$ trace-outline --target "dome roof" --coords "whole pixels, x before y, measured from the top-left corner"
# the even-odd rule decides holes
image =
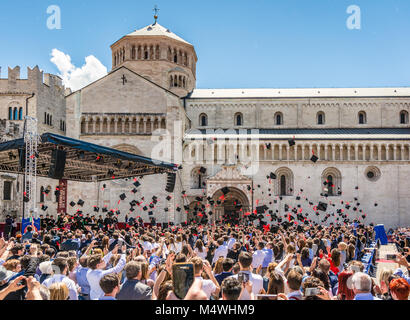
[[[128,36],[165,36],[185,43],[191,45],[193,45],[178,36],[166,28],[157,23],[154,23],[143,28],[135,31],[127,35]]]

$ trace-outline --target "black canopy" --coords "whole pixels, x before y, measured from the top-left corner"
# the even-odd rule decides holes
[[[57,148],[66,151],[66,162],[63,179],[86,182],[100,181],[163,173],[176,171],[178,166],[174,164],[156,160],[106,147],[75,139],[51,133],[46,133],[41,136],[41,141],[38,145],[37,164],[37,176],[47,177],[50,169],[52,151]],[[19,173],[24,173],[24,167],[20,167],[19,154],[19,150],[25,150],[24,138],[9,141],[0,144],[0,172]]]

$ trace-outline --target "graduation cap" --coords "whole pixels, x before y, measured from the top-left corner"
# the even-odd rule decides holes
[[[315,163],[318,161],[318,157],[314,155],[313,154],[310,160]]]
[[[106,188],[106,184],[103,184],[103,188]]]
[[[106,207],[103,207],[102,209],[102,213],[103,211],[104,213],[109,211],[108,210]]]
[[[126,198],[126,194],[124,193],[119,196],[121,200],[124,200]]]
[[[164,211],[167,212],[170,210],[168,208],[164,208]]]
[[[48,208],[49,207],[43,204],[41,208],[43,211],[46,211]]]
[[[99,207],[94,206],[94,212],[99,212]]]
[[[147,211],[148,209],[145,205],[143,208],[144,211]]]
[[[268,143],[266,144],[265,145],[268,150],[272,149],[271,148],[271,143]]]
[[[360,188],[357,186],[354,188],[357,190]]]
[[[200,202],[204,199],[201,197],[196,197],[195,200],[199,202]]]
[[[71,201],[70,204],[71,207],[73,207],[77,204],[73,201]]]
[[[295,140],[294,139],[290,139],[289,141],[288,139],[289,146],[294,146],[295,144]]]
[[[137,188],[141,185],[139,181],[137,181],[132,184]]]
[[[80,200],[77,202],[78,205],[83,206],[84,202],[82,199],[78,199]]]
[[[277,178],[276,174],[275,174],[271,172],[269,176],[271,179],[276,179]]]
[[[206,168],[202,167],[199,169],[199,171],[200,173],[205,174],[206,172]]]
[[[321,211],[325,211],[327,210],[327,206],[329,206],[325,203],[321,202],[320,201],[317,207],[317,209]]]
[[[251,190],[251,186],[249,184],[247,187],[248,192],[249,191]]]
[[[154,208],[155,206],[152,202],[149,206],[150,208]]]
[[[222,193],[225,195],[229,193],[229,188],[227,187],[225,187],[221,189]]]
[[[135,188],[131,191],[131,192],[135,194],[136,194],[138,190]]]
[[[178,208],[177,206],[176,211],[180,212],[182,210],[179,206]]]
[[[301,198],[300,196],[297,196],[296,199],[297,200],[299,201]]]
[[[376,207],[379,205],[376,203],[373,205]]]
[[[167,201],[170,201],[172,197],[168,195],[166,198]]]
[[[268,211],[268,207],[265,205],[261,206],[256,207],[256,210],[257,214],[263,214],[267,209]]]
[[[153,216],[153,212],[151,211],[149,211],[148,214],[148,216]]]

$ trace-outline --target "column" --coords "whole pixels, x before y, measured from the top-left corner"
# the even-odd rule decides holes
[[[335,147],[336,146],[332,145],[332,161],[333,161],[337,160],[335,158]]]
[[[279,160],[283,160],[282,157],[282,144],[279,144]]]
[[[136,133],[139,133],[140,118],[138,116],[136,119]]]
[[[144,117],[143,120],[144,123],[143,128],[143,133],[146,134],[147,132],[147,118]]]
[[[357,144],[354,145],[355,151],[355,160],[358,161],[359,160],[358,157],[358,148]]]
[[[89,130],[88,131],[89,127],[88,129],[89,124],[89,120],[87,117],[85,120],[85,128],[84,133],[86,133],[87,134]]]
[[[378,147],[378,160],[381,161],[381,153],[382,145],[379,144]]]
[[[348,146],[347,144],[347,152],[348,150],[347,155],[347,160],[350,161],[351,159],[351,154],[350,153],[351,147],[350,143]]]
[[[394,145],[393,150],[393,159],[395,162],[397,157],[396,156],[396,152],[397,148],[396,145]]]
[[[92,133],[95,133],[95,128],[96,130],[95,126],[96,128],[96,119],[95,118],[91,119],[93,120]]]
[[[373,157],[374,146],[372,144],[370,147],[370,159],[371,161],[374,160]]]
[[[117,134],[118,132],[118,118],[115,118],[114,121],[114,133]]]
[[[327,160],[329,160],[328,155],[328,146],[326,143],[325,148],[325,160],[329,161]]]

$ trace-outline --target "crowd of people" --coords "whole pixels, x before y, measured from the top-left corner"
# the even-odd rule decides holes
[[[8,228],[0,239],[0,300],[176,300],[180,299],[193,300],[408,300],[410,291],[409,265],[410,259],[410,228],[399,228],[389,232],[391,241],[395,243],[398,253],[394,261],[400,266],[395,270],[381,270],[379,280],[367,274],[361,261],[375,237],[374,226],[361,224],[357,221],[345,226],[284,223],[268,226],[257,226],[250,221],[239,225],[221,224],[192,224],[161,226],[144,224],[141,219],[128,220],[124,228],[120,230],[116,218],[108,214],[105,218],[86,215],[80,219],[67,215],[60,215],[55,219],[48,215],[41,218],[41,228],[37,231],[31,225],[22,233],[12,234],[12,228]],[[193,269],[193,280],[184,297],[178,296],[173,268],[177,264],[191,264]]]

